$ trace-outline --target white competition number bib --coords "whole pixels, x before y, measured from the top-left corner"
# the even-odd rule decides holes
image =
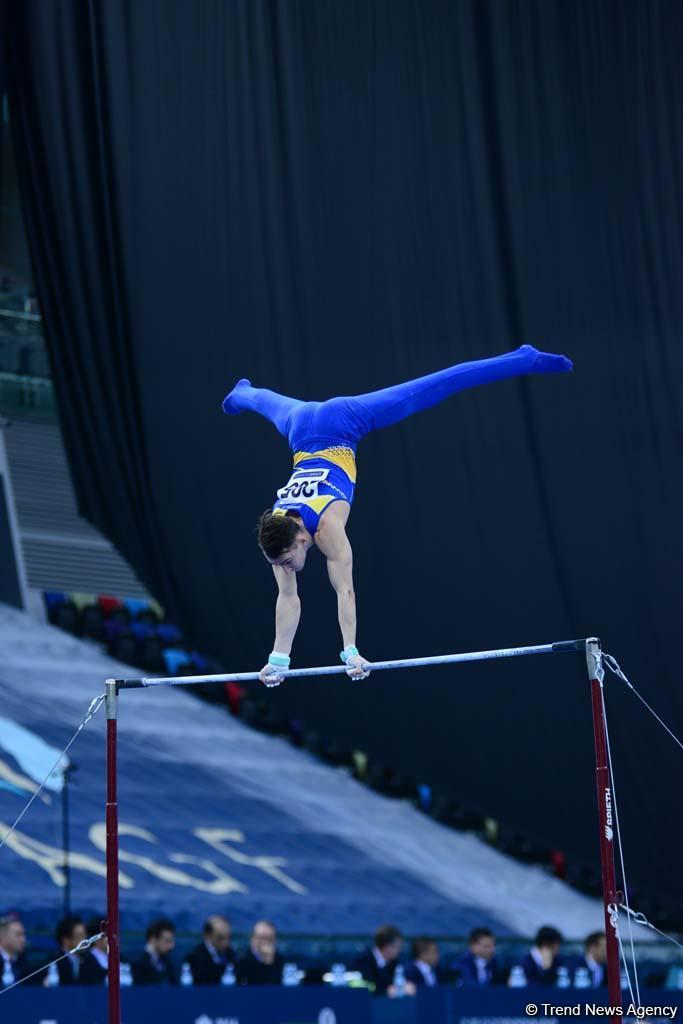
[[[329,473],[329,468],[319,468],[315,469],[302,469],[294,472],[285,486],[276,491],[279,500],[294,499],[309,499],[317,497],[319,484],[326,479]]]

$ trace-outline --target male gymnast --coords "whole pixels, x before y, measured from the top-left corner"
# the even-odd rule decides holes
[[[356,648],[356,611],[352,572],[352,550],[346,532],[356,481],[355,451],[359,440],[370,431],[391,425],[432,406],[463,389],[528,374],[562,373],[572,371],[572,363],[566,356],[540,352],[529,344],[492,358],[455,365],[417,379],[371,393],[349,397],[335,397],[323,402],[305,402],[253,387],[248,379],[241,379],[223,401],[223,411],[233,415],[249,409],[267,418],[288,441],[293,454],[293,471],[286,485],[277,492],[277,501],[260,516],[257,529],[259,546],[273,569],[278,588],[274,648],[259,677],[266,686],[279,686],[290,663],[290,653],[301,615],[295,575],[303,569],[309,549],[315,545],[327,559],[328,577],[337,595],[338,616],[343,646],[340,656],[351,679],[367,678],[367,662]]]

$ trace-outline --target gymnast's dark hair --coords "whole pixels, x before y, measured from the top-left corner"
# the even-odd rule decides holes
[[[271,508],[265,510],[259,518],[256,529],[257,537],[259,545],[269,559],[276,559],[292,545],[300,529],[298,524],[290,515],[274,515]]]

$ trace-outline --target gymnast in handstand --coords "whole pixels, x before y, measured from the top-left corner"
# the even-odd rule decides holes
[[[223,401],[222,409],[230,415],[249,410],[266,417],[288,441],[293,454],[293,469],[289,480],[277,493],[277,500],[258,520],[258,544],[273,569],[278,588],[274,649],[259,676],[267,686],[279,685],[290,662],[290,654],[300,617],[300,603],[295,575],[303,569],[309,549],[315,545],[327,559],[328,576],[336,593],[343,648],[340,655],[351,678],[365,678],[370,673],[362,668],[367,663],[356,648],[356,613],[352,571],[352,550],[345,530],[352,503],[356,481],[355,451],[359,441],[370,431],[392,425],[467,388],[522,375],[570,372],[573,364],[564,356],[541,352],[528,344],[497,357],[456,365],[396,386],[352,397],[335,397],[323,402],[305,402],[252,386],[249,380],[241,379]]]

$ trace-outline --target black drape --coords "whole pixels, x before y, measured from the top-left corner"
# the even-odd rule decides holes
[[[365,441],[359,451],[359,489],[349,528],[354,549],[360,648],[367,658],[399,657],[600,635],[671,725],[683,729],[677,668],[683,511],[681,403],[683,92],[680,67],[683,9],[678,2],[420,0],[348,1],[156,0],[49,4],[24,0],[11,5],[11,109],[32,251],[66,442],[81,511],[110,537],[198,644],[238,670],[261,666],[271,647],[275,584],[249,532],[289,470],[287,446],[265,421],[221,416],[220,399],[238,377],[309,399],[368,390],[529,341],[574,358],[574,376],[509,382],[470,393]],[[303,715],[314,727],[442,788],[520,830],[594,863],[597,853],[589,698],[583,663],[570,657],[385,675],[359,685],[320,681],[286,686],[268,699]],[[620,810],[631,877],[643,894],[683,897],[672,814],[681,764],[675,749],[620,684],[610,680],[608,696]],[[296,664],[330,663],[339,649],[334,599],[319,561],[301,576],[303,617],[293,656]]]

